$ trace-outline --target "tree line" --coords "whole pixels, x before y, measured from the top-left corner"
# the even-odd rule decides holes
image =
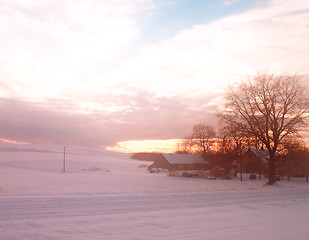
[[[308,149],[301,136],[308,130],[309,104],[308,92],[306,88],[302,86],[298,75],[293,75],[257,74],[257,75],[228,90],[225,96],[225,104],[221,112],[217,114],[219,126],[217,134],[214,127],[208,124],[200,123],[193,126],[191,135],[184,137],[178,146],[177,152],[194,153],[201,153],[210,155],[211,152],[216,152],[216,159],[223,164],[229,165],[233,159],[240,159],[242,152],[247,148],[253,148],[267,150],[269,155],[268,164],[269,173],[268,176],[268,184],[271,185],[276,182],[276,174],[289,176],[297,170],[301,175],[301,169],[308,169]],[[278,160],[274,157],[280,152],[283,157]]]

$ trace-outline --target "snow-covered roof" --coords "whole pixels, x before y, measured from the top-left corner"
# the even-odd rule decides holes
[[[269,159],[269,152],[266,150],[254,149],[250,149],[255,155],[263,161],[263,162],[268,163]]]
[[[195,163],[201,164],[206,163],[204,159],[201,155],[185,154],[163,154],[163,155],[168,162],[172,164],[197,164]]]

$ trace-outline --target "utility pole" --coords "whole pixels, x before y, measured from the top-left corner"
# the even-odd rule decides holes
[[[242,170],[242,156],[240,156],[240,181],[243,181]]]
[[[65,172],[65,149],[66,147],[64,145],[64,150],[63,163],[63,172]]]

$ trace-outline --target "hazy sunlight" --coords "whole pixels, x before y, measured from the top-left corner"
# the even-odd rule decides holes
[[[119,151],[124,152],[130,153],[141,152],[160,152],[171,153],[176,151],[177,149],[177,144],[182,140],[178,139],[168,139],[166,140],[147,140],[127,141],[119,142],[116,146],[112,147],[107,147],[107,150]]]

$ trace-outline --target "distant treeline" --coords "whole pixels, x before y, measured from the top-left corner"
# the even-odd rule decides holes
[[[140,152],[138,153],[133,153],[130,158],[133,159],[147,161],[154,161],[158,159],[159,157],[160,159],[161,153],[155,152]]]

